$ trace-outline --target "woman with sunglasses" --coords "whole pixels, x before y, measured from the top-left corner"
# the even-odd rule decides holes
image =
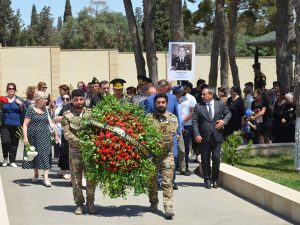
[[[3,104],[2,109],[1,127],[0,129],[2,145],[3,157],[4,159],[1,166],[6,167],[9,161],[11,167],[17,167],[17,164],[15,163],[17,151],[19,140],[16,136],[16,133],[23,119],[23,106],[24,108],[23,100],[16,96],[16,83],[8,83],[6,87],[8,103]]]
[[[69,151],[69,147],[68,143],[63,136],[62,131],[61,124],[62,123],[58,122],[56,124],[58,130],[60,141],[61,139],[61,145],[59,149],[59,157],[58,166],[60,167],[61,171],[59,171],[59,175],[60,173],[64,179],[69,180],[71,179],[71,175],[69,169],[69,157],[68,153]],[[55,115],[55,122],[57,118],[61,116],[61,111],[65,111],[65,109],[71,103],[71,99],[69,94],[64,94],[62,97],[62,101],[63,101],[62,105],[56,108]]]

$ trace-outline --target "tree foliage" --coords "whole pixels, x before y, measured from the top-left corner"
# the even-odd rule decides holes
[[[63,17],[63,22],[66,22],[68,18],[68,17],[72,17],[72,12],[70,0],[66,0],[65,7],[65,9]]]
[[[13,16],[13,11],[11,7],[11,1],[9,0],[0,0],[0,43],[2,43],[5,47],[8,43],[8,42],[10,35],[10,31],[11,23]]]

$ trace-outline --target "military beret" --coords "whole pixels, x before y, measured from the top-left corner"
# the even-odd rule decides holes
[[[141,84],[150,83],[153,81],[151,79],[143,75],[139,75],[137,78],[138,80],[138,84]]]
[[[98,84],[99,82],[99,80],[95,77],[94,76],[91,83],[94,84]]]
[[[120,79],[118,78],[113,80],[109,83],[113,84],[113,88],[118,89],[123,89],[124,88],[123,84],[127,82],[126,81],[122,79]]]

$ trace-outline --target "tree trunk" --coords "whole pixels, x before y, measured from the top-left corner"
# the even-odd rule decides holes
[[[284,1],[280,0],[276,0],[277,8],[277,13],[276,36],[276,64],[277,80],[281,82],[280,83],[282,87],[289,88],[290,86],[290,79],[291,73],[289,63],[290,58],[289,51],[289,24],[289,17],[291,10],[289,6],[289,0]]]
[[[211,87],[217,87],[218,72],[218,68],[219,50],[219,46],[220,40],[218,29],[218,20],[219,14],[218,16],[218,11],[216,8],[215,12],[214,25],[213,34],[212,47],[211,52],[210,65],[209,80],[208,85]]]
[[[295,143],[295,159],[294,157],[295,165],[295,170],[300,171],[300,1],[298,0],[293,0],[295,8],[296,16],[295,30],[296,34],[296,43],[297,49],[295,67],[295,92],[294,99],[296,103],[296,115],[297,117],[296,122]]]
[[[217,0],[216,3],[217,10],[219,11],[219,21],[218,25],[220,36],[220,51],[221,65],[220,69],[221,79],[221,86],[224,87],[228,88],[229,87],[228,80],[228,66],[229,62],[228,57],[228,46],[226,33],[225,24],[225,15],[224,8],[225,0]]]
[[[171,29],[172,33],[173,41],[178,42],[184,41],[184,33],[183,24],[182,5],[182,1],[180,0],[170,0],[169,3],[169,13],[170,17]]]
[[[145,64],[145,60],[142,53],[142,49],[137,26],[133,11],[132,4],[131,0],[123,0],[126,13],[127,20],[128,22],[128,26],[130,31],[134,54],[135,58],[137,73],[137,75],[146,75]]]
[[[143,1],[144,5],[144,19],[145,39],[145,44],[147,63],[149,73],[149,77],[151,78],[153,83],[156,84],[158,81],[158,77],[157,60],[155,44],[154,33],[154,1],[156,0],[145,0]]]
[[[240,87],[240,82],[239,78],[238,67],[236,63],[236,53],[237,33],[237,18],[239,5],[241,1],[242,0],[231,0],[229,6],[228,16],[229,28],[229,34],[228,51],[232,76],[234,86]]]

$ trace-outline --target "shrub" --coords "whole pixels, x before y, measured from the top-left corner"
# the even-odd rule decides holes
[[[229,136],[227,140],[223,142],[222,146],[222,150],[225,162],[233,166],[236,164],[240,163],[248,154],[252,146],[252,141],[251,141],[247,144],[245,148],[239,149],[238,149],[243,143],[242,131],[236,131],[231,135]]]

